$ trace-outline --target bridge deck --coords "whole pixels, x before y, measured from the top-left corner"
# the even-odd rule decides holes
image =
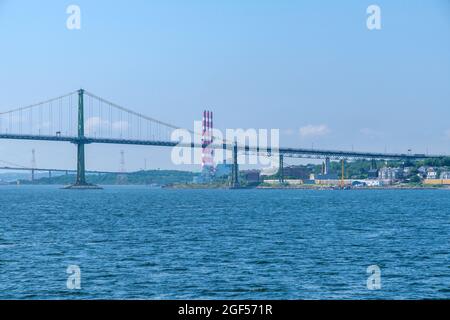
[[[319,158],[346,159],[371,159],[394,160],[416,160],[442,158],[446,155],[405,154],[391,153],[360,152],[354,151],[326,150],[299,148],[287,148],[281,147],[277,149],[273,149],[269,148],[265,149],[257,147],[238,145],[238,150],[245,152],[249,152],[269,154],[282,154],[286,157],[303,158]],[[174,146],[193,148],[201,148],[205,146],[200,143],[179,143],[171,141],[143,140],[116,139],[106,138],[96,138],[88,137],[81,139],[77,137],[62,136],[34,135],[0,134],[0,139],[15,140],[54,141],[52,142],[68,142],[76,144],[80,143],[91,144],[95,143],[102,144],[139,145],[166,147],[176,147]],[[213,144],[209,147],[216,149],[232,150],[233,146],[229,144]]]

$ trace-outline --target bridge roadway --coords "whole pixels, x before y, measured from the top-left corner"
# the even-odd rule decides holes
[[[442,158],[446,155],[407,154],[393,153],[361,152],[355,151],[326,150],[301,148],[289,148],[281,147],[277,149],[273,149],[269,148],[265,149],[246,145],[237,145],[237,149],[242,152],[250,153],[275,154],[279,154],[285,157],[300,158],[312,158],[321,159],[326,158],[335,159],[356,159],[379,160],[418,160]],[[179,143],[171,141],[143,140],[136,140],[86,137],[81,139],[77,137],[40,135],[0,134],[0,139],[15,140],[53,141],[56,142],[68,142],[76,144],[94,144],[92,143],[103,144],[135,145],[167,147],[176,147],[201,148],[205,146],[200,143]],[[233,150],[234,146],[229,144],[214,144],[209,147],[216,149]]]
[[[42,172],[46,172],[71,173],[75,173],[78,171],[75,169],[66,169],[44,168],[39,168],[23,167],[1,166],[0,165],[0,170],[17,171],[27,171]],[[124,174],[124,172],[120,172],[106,171],[86,170],[87,175],[88,174]],[[129,172],[125,172],[126,173],[131,173]]]

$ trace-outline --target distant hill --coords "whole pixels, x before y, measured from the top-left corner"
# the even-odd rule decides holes
[[[198,173],[185,171],[167,170],[151,170],[149,171],[141,171],[132,173],[120,174],[90,174],[86,177],[89,183],[101,185],[147,185],[151,184],[162,185],[168,185],[176,183],[190,183]],[[68,185],[74,183],[77,177],[73,174],[63,175],[50,178],[46,177],[35,180],[33,183],[29,180],[20,180],[21,185],[22,184],[53,185]]]

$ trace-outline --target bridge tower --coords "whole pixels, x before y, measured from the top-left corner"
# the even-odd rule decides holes
[[[234,142],[233,149],[233,160],[232,171],[231,188],[238,188],[240,187],[239,178],[239,174],[238,155],[238,149],[237,142]]]
[[[85,169],[85,147],[84,122],[84,90],[80,89],[78,92],[78,123],[77,127],[78,135],[76,143],[77,145],[77,176],[75,184],[66,188],[68,189],[102,189],[95,185],[86,182]]]
[[[82,186],[87,185],[85,175],[85,155],[84,132],[84,90],[80,89],[78,92],[78,131],[77,154],[77,177],[75,185],[78,186]]]
[[[282,184],[284,183],[284,158],[283,154],[279,154],[279,169],[278,173],[279,177],[279,183]]]

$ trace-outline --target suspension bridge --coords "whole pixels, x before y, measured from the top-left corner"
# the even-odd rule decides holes
[[[0,160],[0,170],[5,171],[22,171],[31,172],[31,181],[35,181],[35,174],[40,172],[44,173],[48,173],[48,177],[51,178],[53,173],[61,173],[67,175],[71,174],[76,173],[75,169],[48,168],[44,168],[33,166],[25,166],[18,164],[2,160]],[[86,170],[86,174],[100,174],[98,175],[107,174],[124,174],[124,172],[107,171],[91,170]]]
[[[232,187],[238,187],[239,183],[237,153],[262,153],[269,156],[278,155],[281,175],[283,171],[283,157],[302,158],[333,159],[404,160],[418,160],[444,157],[444,155],[407,154],[324,150],[301,148],[290,148],[280,147],[275,149],[249,145],[242,145],[224,140],[206,145],[202,143],[181,143],[170,138],[174,130],[181,128],[134,111],[116,104],[87,91],[82,89],[57,97],[23,107],[16,108],[5,112],[0,112],[0,139],[68,142],[77,146],[77,159],[76,180],[72,188],[83,188],[96,187],[86,182],[85,153],[85,144],[111,144],[174,147],[202,148],[207,147],[232,151],[233,171],[231,182]],[[57,169],[43,169],[47,171],[61,171]],[[37,170],[32,168],[24,168],[28,170]],[[199,134],[188,130],[191,134]]]

